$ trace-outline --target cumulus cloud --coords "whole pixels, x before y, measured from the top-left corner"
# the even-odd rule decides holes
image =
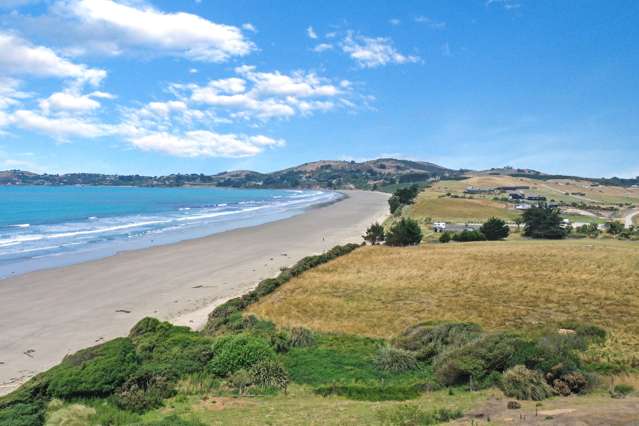
[[[351,83],[344,80],[337,85],[315,74],[299,71],[287,74],[276,71],[272,72],[258,72],[253,66],[242,66],[236,68],[237,77],[210,81],[207,85],[177,85],[173,86],[179,91],[188,91],[188,100],[196,103],[220,108],[224,111],[231,110],[230,118],[251,118],[255,117],[263,120],[273,118],[288,118],[298,114],[309,114],[315,111],[326,111],[334,108],[339,105],[346,106],[345,102],[335,102],[348,95],[351,89]]]
[[[72,79],[81,84],[88,83],[97,86],[107,75],[106,71],[100,69],[90,68],[85,65],[72,62],[60,56],[51,49],[43,46],[36,46],[21,38],[12,34],[0,32],[0,74],[9,75],[29,75],[43,77],[54,77],[66,79]]]
[[[53,12],[59,19],[76,21],[78,31],[85,36],[87,45],[101,48],[103,52],[118,54],[128,48],[140,48],[150,50],[157,54],[168,54],[184,56],[193,60],[212,62],[223,62],[232,57],[246,55],[255,49],[254,45],[245,38],[240,28],[229,25],[219,24],[193,14],[181,12],[177,13],[166,13],[143,4],[136,7],[130,3],[118,2],[111,0],[58,0],[53,8]],[[77,53],[87,53],[81,42],[77,48]],[[246,23],[244,28],[251,31],[252,25]]]
[[[346,53],[363,68],[373,68],[389,64],[399,64],[414,63],[420,61],[419,57],[411,55],[405,55],[396,50],[392,42],[389,38],[379,37],[372,38],[353,34],[349,32],[341,44],[342,50]]]
[[[284,141],[277,139],[273,139],[263,135],[249,136],[230,133],[223,134],[205,130],[197,130],[178,135],[164,132],[151,134],[131,139],[131,143],[138,148],[147,151],[157,151],[176,156],[191,157],[207,156],[212,157],[244,157],[257,155],[267,148],[284,145]]]
[[[64,91],[55,93],[39,102],[40,108],[47,114],[54,111],[61,111],[77,113],[89,112],[97,109],[101,106],[100,102],[92,99],[92,95],[83,95],[70,91]],[[94,92],[101,95],[103,92]]]
[[[107,126],[78,118],[70,117],[48,117],[29,110],[18,110],[10,117],[10,121],[17,126],[24,129],[36,131],[59,139],[64,139],[70,137],[94,138],[106,135],[110,132]]]
[[[0,77],[0,111],[19,104],[23,99],[30,97],[30,95],[20,90],[21,81],[12,78],[4,77]]]

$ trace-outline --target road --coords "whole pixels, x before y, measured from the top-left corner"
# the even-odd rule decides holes
[[[630,212],[624,217],[625,227],[628,228],[633,225],[633,217],[639,215],[639,208],[638,210],[634,210]]]

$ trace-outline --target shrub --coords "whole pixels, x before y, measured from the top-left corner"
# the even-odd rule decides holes
[[[173,414],[163,419],[158,421],[147,423],[144,425],[151,426],[204,426],[204,424],[196,420],[186,420],[174,414]]]
[[[214,358],[207,364],[210,371],[220,376],[226,376],[238,370],[243,368],[247,369],[261,361],[275,359],[275,353],[273,349],[264,339],[244,334],[218,337],[213,345]]]
[[[97,346],[82,350],[65,358],[62,363],[45,373],[48,378],[48,392],[51,396],[65,399],[83,397],[102,397],[110,395],[130,377],[134,374],[139,366],[139,361],[131,340],[127,338],[118,338]]]
[[[44,424],[45,416],[45,409],[43,401],[32,401],[30,402],[19,402],[6,406],[0,406],[0,426],[27,426],[40,425]]]
[[[400,221],[393,224],[386,237],[386,244],[392,246],[403,246],[416,245],[420,243],[422,239],[422,233],[418,223],[414,220],[406,218],[402,218]]]
[[[583,393],[588,388],[589,384],[588,378],[582,373],[578,371],[571,371],[561,375],[559,378],[552,380],[553,387],[560,395],[567,396],[573,393],[578,394]],[[552,377],[552,374],[548,374],[547,378]]]
[[[612,222],[608,222],[606,225],[607,228],[607,232],[612,235],[616,235],[621,234],[624,230],[624,224],[614,221]]]
[[[383,226],[376,222],[367,229],[366,233],[363,237],[363,239],[373,245],[383,242],[385,238],[385,232]]]
[[[549,386],[540,372],[529,369],[522,365],[518,365],[511,368],[504,373],[501,383],[501,388],[506,396],[515,398],[519,400],[530,400],[539,401],[548,398],[554,394],[553,389]]]
[[[229,376],[228,381],[229,385],[237,391],[241,395],[243,395],[246,389],[253,384],[253,377],[248,371],[244,369],[240,369],[235,372]]]
[[[481,226],[480,231],[485,237],[488,241],[499,240],[509,237],[510,230],[507,224],[503,220],[493,217],[492,217]]]
[[[424,323],[410,327],[394,340],[395,346],[415,352],[417,359],[423,361],[429,361],[434,357],[448,348],[460,346],[478,338],[481,332],[481,326],[471,323],[447,323],[435,324]]]
[[[525,211],[522,217],[525,224],[524,231],[524,236],[539,239],[563,239],[566,235],[566,231],[562,226],[562,220],[559,209],[550,207],[546,204],[540,204],[539,206],[533,207]]]
[[[160,407],[164,399],[171,397],[175,394],[173,383],[163,376],[153,375],[149,373],[143,373],[126,381],[116,393],[114,398],[116,405],[122,409],[140,413],[150,409]]]
[[[443,232],[440,236],[439,238],[439,242],[442,243],[447,243],[451,241],[451,234],[448,232]]]
[[[415,199],[419,192],[419,185],[414,184],[409,187],[401,188],[397,189],[389,199],[388,201],[390,209],[391,214],[396,214],[403,205],[407,205],[413,203]]]
[[[486,237],[479,231],[475,230],[465,230],[459,233],[455,233],[452,237],[453,240],[457,242],[466,242],[481,241],[485,241]]]
[[[635,390],[633,386],[628,384],[619,384],[614,387],[613,392],[618,395],[626,396],[634,392],[634,390]]]
[[[90,424],[90,420],[96,413],[95,407],[94,408],[79,404],[71,404],[71,405],[53,410],[50,405],[49,410],[49,414],[47,417],[46,426],[80,426]]]
[[[258,386],[265,387],[278,388],[286,391],[289,381],[288,373],[280,362],[275,360],[265,360],[257,363],[251,368],[250,373],[254,384]]]
[[[271,345],[275,350],[276,352],[280,353],[284,353],[288,351],[291,346],[291,341],[290,336],[286,331],[281,331],[275,333],[270,336],[270,341]]]
[[[422,391],[422,387],[418,385],[394,385],[386,386],[378,384],[367,384],[353,383],[351,384],[333,384],[320,386],[314,389],[315,393],[324,397],[333,395],[340,396],[355,400],[366,401],[400,401],[418,398]]]
[[[408,351],[406,350],[387,346],[380,348],[374,362],[376,366],[379,370],[391,373],[400,373],[415,369],[417,366],[417,361],[414,353]]]
[[[458,409],[441,408],[436,410],[427,411],[416,405],[410,404],[403,405],[382,409],[378,413],[378,417],[382,425],[397,426],[422,426],[435,425],[441,423],[445,423],[462,417],[463,413]]]
[[[198,333],[192,331],[187,327],[179,327],[166,322],[152,321],[148,319],[142,319],[132,330],[130,334],[131,338],[144,371],[153,375],[163,376],[172,379],[204,369],[213,354],[211,347],[212,339],[203,336]]]
[[[293,327],[290,332],[290,347],[309,347],[315,345],[316,340],[314,334],[309,330],[305,328],[301,327]]]
[[[506,333],[501,333],[482,336],[463,345],[446,350],[437,356],[432,363],[436,377],[444,385],[452,385],[466,383],[471,380],[480,388],[493,383],[496,376],[492,373],[499,373],[519,363],[522,357],[522,353],[528,348],[527,342],[520,338]]]

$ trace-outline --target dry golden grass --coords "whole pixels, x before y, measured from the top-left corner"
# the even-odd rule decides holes
[[[481,222],[492,217],[497,217],[505,219],[513,219],[520,214],[513,210],[508,210],[508,204],[482,198],[470,199],[454,198],[444,197],[440,198],[433,192],[428,190],[421,193],[413,205],[411,205],[408,211],[408,216],[415,218],[420,218],[429,217],[433,220],[445,220],[458,222],[471,221],[477,221]]]
[[[408,248],[366,247],[303,274],[250,308],[251,312],[285,326],[305,326],[316,330],[341,332],[388,338],[396,335],[410,325],[426,320],[472,321],[487,329],[517,329],[534,327],[553,322],[576,320],[595,323],[613,332],[610,351],[639,354],[639,246],[634,243],[615,241],[572,240],[559,242],[518,241],[433,245]],[[607,355],[600,353],[591,355],[599,357]]]
[[[461,193],[466,188],[470,186],[485,188],[490,187],[522,185],[529,186],[529,191],[557,201],[571,202],[600,203],[639,203],[639,191],[635,189],[612,186],[605,186],[591,187],[591,182],[582,180],[574,180],[566,179],[545,181],[525,178],[518,178],[507,176],[478,175],[462,181],[441,181],[433,184],[432,191],[442,193],[450,192]],[[584,196],[572,196],[571,193],[584,193]]]

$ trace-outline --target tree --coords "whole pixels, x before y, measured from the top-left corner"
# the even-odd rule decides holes
[[[396,195],[392,195],[389,199],[388,201],[390,209],[390,214],[394,214],[400,209],[402,205],[398,196]]]
[[[482,225],[479,232],[483,233],[487,240],[491,241],[504,239],[504,238],[508,237],[510,230],[508,226],[504,221],[498,218],[492,217]]]
[[[419,185],[414,184],[408,187],[399,188],[395,191],[388,201],[390,208],[391,215],[397,211],[404,205],[412,204],[417,196],[419,192]]]
[[[414,220],[407,218],[403,218],[394,224],[386,235],[386,244],[392,246],[401,246],[416,245],[420,243],[422,239],[422,233],[418,223]]]
[[[623,232],[624,230],[624,226],[622,223],[618,222],[611,222],[607,223],[607,232],[612,235],[617,235]]]
[[[537,206],[526,210],[522,216],[525,225],[523,235],[529,237],[539,239],[563,239],[566,235],[566,231],[562,226],[562,220],[559,209],[550,207],[546,203],[541,203]]]
[[[514,220],[514,221],[517,226],[517,232],[521,231],[520,230],[520,226],[523,222],[523,220],[521,216],[517,216]]]
[[[439,238],[440,243],[447,243],[451,241],[451,234],[448,232],[443,232]]]
[[[373,245],[383,242],[385,238],[385,232],[383,226],[376,222],[368,228],[365,235],[363,235],[363,239]]]

